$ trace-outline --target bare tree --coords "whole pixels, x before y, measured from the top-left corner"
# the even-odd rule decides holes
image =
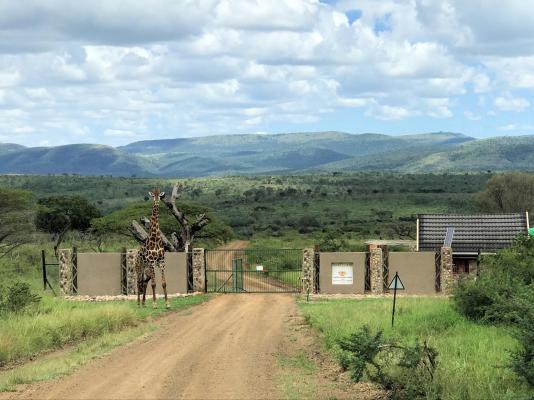
[[[179,228],[178,232],[172,232],[169,240],[160,230],[161,236],[163,240],[165,249],[172,252],[181,251],[190,252],[192,249],[192,244],[195,237],[209,222],[209,218],[204,213],[197,215],[192,223],[188,219],[184,212],[179,209],[176,204],[177,199],[180,198],[184,185],[178,182],[174,185],[170,199],[163,198],[162,202],[169,210],[178,223]],[[140,242],[144,242],[148,235],[145,229],[148,229],[150,222],[149,218],[143,217],[141,221],[144,227],[137,221],[132,221],[129,229],[133,236]]]

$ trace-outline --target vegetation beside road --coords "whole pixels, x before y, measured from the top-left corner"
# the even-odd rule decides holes
[[[72,301],[45,296],[39,301],[24,308],[6,312],[0,314],[1,321],[0,328],[0,366],[29,358],[43,352],[58,349],[73,342],[99,337],[131,327],[168,311],[163,304],[163,300],[159,299],[159,309],[151,309],[151,304],[146,308],[139,308],[135,301],[88,302]],[[200,303],[208,299],[208,295],[200,295],[170,299],[171,306],[170,311],[177,310]]]
[[[395,326],[391,328],[391,299],[385,298],[326,300],[299,303],[301,310],[311,326],[318,330],[326,348],[342,359],[339,341],[365,326],[369,326],[374,333],[382,329],[385,338],[403,345],[409,345],[425,341],[438,351],[438,364],[433,384],[440,388],[442,399],[527,399],[530,392],[527,385],[523,382],[507,367],[510,363],[509,352],[518,349],[518,342],[505,327],[482,325],[473,322],[456,312],[447,298],[405,298],[398,298]],[[387,372],[393,374],[399,372],[393,368]]]

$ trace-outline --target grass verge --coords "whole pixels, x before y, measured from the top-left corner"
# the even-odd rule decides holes
[[[153,323],[146,323],[123,331],[106,334],[100,337],[88,340],[81,343],[68,349],[64,352],[50,354],[36,360],[8,370],[0,371],[0,392],[13,391],[16,389],[16,385],[25,384],[46,380],[68,375],[91,360],[102,356],[108,353],[114,348],[127,343],[159,328]]]
[[[290,355],[286,354],[277,354],[277,365],[279,373],[277,375],[277,381],[285,397],[291,399],[300,399],[313,398],[316,390],[315,372],[317,368],[314,362],[310,360],[307,354],[303,351],[299,351],[298,353]]]
[[[20,362],[43,352],[59,349],[66,345],[79,341],[96,338],[136,326],[149,319],[167,312],[180,309],[200,303],[208,299],[207,295],[172,298],[170,311],[164,308],[163,300],[158,300],[159,309],[145,308],[138,308],[134,301],[116,301],[103,303],[70,301],[50,297],[44,298],[37,308],[29,312],[21,314],[9,314],[1,318],[0,331],[0,366]]]
[[[509,351],[514,349],[517,343],[505,328],[477,324],[466,319],[453,310],[448,299],[440,298],[400,298],[397,304],[395,327],[391,328],[391,299],[328,300],[306,303],[301,301],[299,305],[308,322],[319,331],[327,349],[338,354],[337,340],[355,331],[363,325],[368,325],[375,331],[379,329],[383,330],[386,337],[402,343],[411,343],[425,340],[439,352],[435,382],[443,387],[443,399],[514,399],[527,398],[528,390],[507,367]]]

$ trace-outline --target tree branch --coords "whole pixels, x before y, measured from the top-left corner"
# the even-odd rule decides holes
[[[129,230],[136,240],[141,243],[145,243],[146,239],[148,238],[148,234],[145,230],[137,221],[133,220],[129,226]],[[160,229],[159,233],[160,233],[165,250],[170,252],[174,252],[178,251],[175,245],[169,241],[167,237],[166,237]]]

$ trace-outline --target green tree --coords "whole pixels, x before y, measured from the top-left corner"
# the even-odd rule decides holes
[[[57,256],[57,251],[66,233],[70,230],[76,230],[81,232],[85,232],[90,228],[92,219],[100,216],[100,213],[96,207],[90,204],[88,200],[80,196],[54,196],[43,198],[38,200],[38,209],[35,221],[36,227],[40,230],[51,234],[55,243],[54,250]]]
[[[456,309],[470,319],[493,323],[503,323],[513,327],[520,346],[518,350],[512,354],[511,367],[520,376],[534,389],[534,304],[532,300],[534,296],[534,238],[525,236],[519,239],[512,248],[500,251],[497,255],[484,257],[479,279],[465,279],[460,281],[453,294],[453,299]]]
[[[93,220],[92,229],[95,233],[103,235],[116,234],[125,235],[131,238],[131,233],[129,229],[131,220],[139,220],[146,215],[150,216],[151,207],[151,203],[142,201],[128,204],[124,207],[112,213]],[[232,229],[214,214],[212,210],[204,206],[193,203],[180,202],[176,205],[187,215],[195,216],[201,214],[206,214],[210,222],[199,234],[197,238],[215,242],[224,242],[234,237]],[[160,229],[166,235],[170,236],[176,229],[176,222],[172,215],[162,206],[160,206]]]
[[[474,195],[474,201],[481,211],[488,212],[523,212],[525,211],[534,212],[534,174],[516,172],[494,175],[487,183],[485,190]]]
[[[30,192],[18,189],[0,188],[0,259],[21,244],[30,241],[35,230],[33,224],[35,199]]]

